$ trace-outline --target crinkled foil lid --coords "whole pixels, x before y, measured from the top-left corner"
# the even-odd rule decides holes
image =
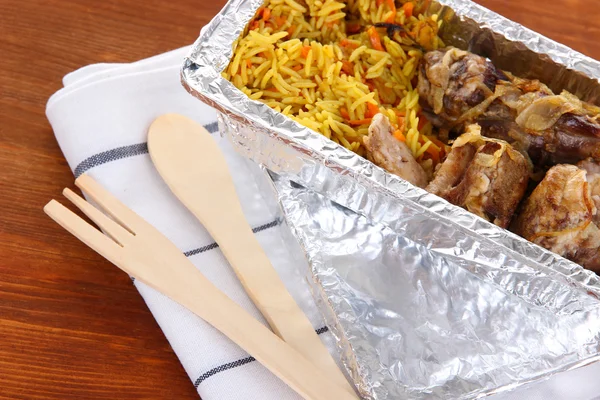
[[[600,353],[600,285],[597,275],[415,187],[257,101],[253,101],[220,76],[232,57],[232,44],[261,5],[263,0],[231,0],[203,31],[182,69],[182,80],[189,92],[219,110],[221,130],[240,152],[279,175],[275,185],[295,238],[301,243],[311,264],[309,279],[315,283],[315,295],[336,337],[348,371],[364,397],[375,399],[468,399],[500,391],[594,361]],[[442,35],[446,42],[488,56],[501,67],[521,76],[541,79],[557,91],[567,88],[584,99],[598,103],[600,96],[600,63],[586,57],[468,1],[448,0],[434,4],[447,22]],[[289,179],[303,186],[297,189],[289,185]]]
[[[554,287],[548,279],[545,289],[565,294],[554,311],[536,302],[509,295],[500,287],[469,272],[463,257],[449,257],[455,245],[428,233],[436,229],[434,220],[419,222],[420,235],[429,239],[423,245],[381,224],[374,223],[311,190],[291,184],[287,179],[276,179],[275,184],[288,224],[304,249],[311,266],[315,291],[331,311],[327,323],[351,345],[344,355],[344,363],[353,370],[363,392],[376,399],[466,399],[532,380],[544,371],[574,363],[597,352],[596,337],[600,327],[600,309],[590,301],[591,310],[584,312],[585,295],[575,295],[567,288]],[[500,278],[510,280],[512,272],[500,269],[497,273]],[[536,290],[531,283],[522,282],[530,290]]]

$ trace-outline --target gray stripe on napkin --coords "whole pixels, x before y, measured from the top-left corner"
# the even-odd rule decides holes
[[[218,248],[220,246],[215,242],[186,252],[183,254],[187,257],[193,256],[204,252]],[[252,228],[253,233],[257,233],[271,228],[275,227],[281,223],[281,219],[277,219],[271,222]]]
[[[93,168],[114,161],[139,155],[148,154],[148,147],[146,142],[144,142],[120,147],[105,151],[94,155],[87,158],[77,165],[74,171],[74,174],[76,178]],[[218,131],[218,122],[214,122],[203,126],[208,132],[213,133]]]
[[[253,357],[250,356],[248,357],[231,362],[223,364],[206,372],[202,374],[195,380],[194,385],[197,389],[201,383],[207,379],[221,372],[236,368],[255,361],[257,360]],[[329,331],[328,327],[326,326],[316,329],[316,333],[319,335]]]
[[[190,257],[199,254],[218,248],[220,246],[215,242],[192,250],[184,252],[185,257]],[[282,221],[281,219],[277,219],[270,222],[256,227],[251,229],[253,233],[258,233],[270,229],[279,225]],[[135,278],[131,277],[132,281],[135,282]],[[318,330],[317,332],[319,335],[320,333]]]

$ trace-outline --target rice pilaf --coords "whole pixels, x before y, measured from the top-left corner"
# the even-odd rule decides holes
[[[437,34],[442,23],[437,14],[428,14],[430,0],[414,1],[374,0],[325,1],[309,0],[267,0],[234,45],[234,57],[222,75],[252,99],[260,101],[362,156],[367,155],[361,138],[366,135],[373,116],[380,112],[388,117],[394,128],[394,138],[405,142],[419,163],[430,172],[448,150],[444,145],[431,136],[432,127],[421,113],[416,85],[417,68],[425,51],[441,48],[444,44]]]

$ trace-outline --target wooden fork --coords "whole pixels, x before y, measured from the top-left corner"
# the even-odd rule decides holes
[[[176,246],[151,225],[125,206],[90,177],[83,175],[76,180],[76,185],[105,211],[101,211],[67,188],[63,191],[64,195],[103,230],[105,235],[54,199],[43,208],[45,212],[65,229],[125,272],[157,290],[189,309],[232,340],[307,400],[358,400],[357,396],[327,379],[327,375],[316,368],[300,354],[244,310],[203,276]]]

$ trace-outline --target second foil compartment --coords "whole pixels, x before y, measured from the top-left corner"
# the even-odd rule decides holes
[[[440,139],[453,145],[447,158],[436,171],[434,180],[426,189],[503,228],[507,228],[529,240],[595,271],[600,270],[600,174],[600,107],[584,102],[566,90],[557,95],[546,85],[537,80],[519,78],[495,67],[493,63],[481,56],[455,48],[427,52],[420,67],[418,88],[424,112],[436,128]]]

